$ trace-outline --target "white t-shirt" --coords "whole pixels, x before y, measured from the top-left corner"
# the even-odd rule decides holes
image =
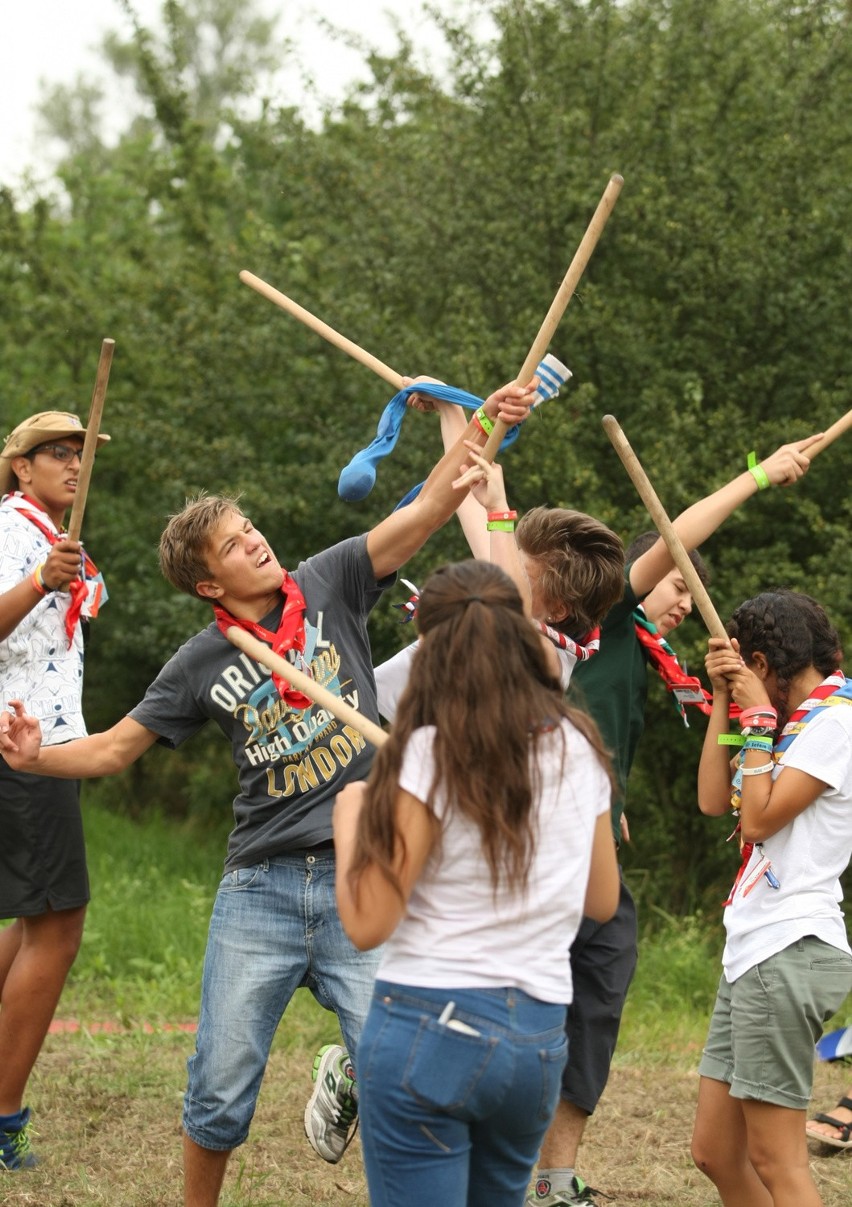
[[[610,810],[610,783],[590,743],[565,719],[558,728],[539,742],[540,794],[535,806],[537,837],[526,892],[500,887],[495,897],[477,826],[451,809],[443,795],[437,794],[432,807],[444,826],[440,852],[433,850],[412,892],[405,915],[385,947],[379,977],[398,984],[452,988],[516,986],[543,1002],[569,1003],[573,998],[569,951],[582,919],[596,818]],[[405,749],[399,786],[425,803],[434,777],[434,726],[416,729]]]
[[[377,688],[379,712],[391,725],[395,719],[399,699],[408,681],[412,661],[419,642],[415,641],[374,669]],[[577,662],[577,656],[555,645],[560,667],[560,681],[563,692],[567,690],[572,672]]]
[[[774,779],[784,775],[787,768],[798,769],[828,784],[825,792],[782,829],[761,845],[781,888],[773,889],[763,875],[747,896],[739,887],[725,913],[727,939],[722,961],[727,982],[732,982],[757,964],[806,936],[814,936],[844,951],[850,952],[841,905],[843,895],[839,880],[852,855],[852,704],[822,708],[797,736],[772,774]],[[761,855],[756,843],[748,868],[756,867]],[[747,868],[740,885],[749,878]]]

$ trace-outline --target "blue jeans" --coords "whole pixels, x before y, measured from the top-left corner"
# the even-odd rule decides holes
[[[435,1207],[519,1207],[523,1203],[539,1147],[556,1108],[567,1051],[564,1006],[541,1002],[514,988],[449,990],[401,986],[378,980],[357,1053],[362,1148],[372,1207]],[[438,1020],[449,1001],[456,1003],[451,1017],[480,1034],[460,1032]]]
[[[202,979],[201,1003],[195,1053],[188,1061],[189,1076],[182,1121],[188,1137],[208,1150],[231,1150],[246,1139],[275,1031],[295,990],[307,986],[319,1003],[337,1015],[347,1049],[354,1053],[370,1000],[381,952],[358,952],[347,938],[338,918],[334,887],[335,861],[333,852],[303,852],[278,856],[255,866],[226,873],[219,886],[211,918]]]

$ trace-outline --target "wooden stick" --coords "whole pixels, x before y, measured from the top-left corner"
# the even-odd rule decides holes
[[[268,669],[288,680],[293,686],[346,724],[355,729],[377,748],[387,740],[387,733],[340,697],[335,695],[243,629],[237,626],[231,626],[226,631],[226,636],[231,643],[242,650]]]
[[[852,426],[852,408],[847,413],[834,423],[823,435],[822,439],[808,449],[805,454],[810,460],[822,452],[835,440]]]
[[[247,270],[239,272],[239,279],[298,319],[312,330],[370,369],[395,387],[398,392],[403,386],[403,376],[358,345],[336,331],[303,307]]]
[[[96,451],[101,419],[115,344],[113,339],[105,338],[102,342],[94,389],[88,418],[76,488],[68,529],[68,537],[73,540],[79,540]]]
[[[617,421],[612,415],[606,415],[602,421],[605,430],[626,469],[685,582],[711,636],[729,639],[725,628],[699,576],[649,480]]]
[[[552,337],[573,295],[617,200],[623,185],[623,178],[615,173],[610,179],[584,235],[518,375],[516,380],[523,385],[530,380],[542,358],[546,353]],[[481,455],[492,462],[508,429],[502,421],[497,420]]]

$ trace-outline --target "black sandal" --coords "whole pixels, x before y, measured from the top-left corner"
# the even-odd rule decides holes
[[[816,1140],[824,1144],[841,1149],[852,1148],[852,1121],[845,1122],[826,1114],[817,1114],[806,1126],[806,1132],[809,1138]],[[820,1132],[811,1130],[810,1123],[821,1123],[829,1126],[840,1132],[840,1137],[832,1137]],[[838,1102],[837,1106],[852,1111],[852,1098],[844,1097]]]

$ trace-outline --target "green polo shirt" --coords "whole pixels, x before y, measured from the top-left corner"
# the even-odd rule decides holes
[[[573,672],[568,693],[570,703],[584,708],[594,719],[613,758],[613,765],[620,792],[612,801],[612,821],[616,840],[620,841],[620,819],[624,808],[627,780],[644,727],[644,717],[647,694],[647,663],[643,647],[636,636],[633,612],[641,601],[629,585],[629,566],[625,569],[626,584],[623,598],[611,608],[602,622],[599,653],[587,661],[578,663]]]

